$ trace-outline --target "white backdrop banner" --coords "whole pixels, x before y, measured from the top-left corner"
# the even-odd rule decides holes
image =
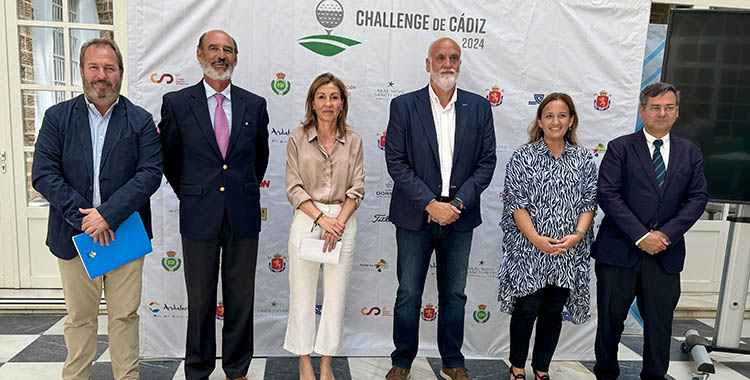
[[[472,358],[506,358],[509,348],[509,316],[498,311],[496,278],[502,253],[500,221],[505,164],[512,151],[527,141],[527,129],[544,94],[559,90],[573,96],[580,118],[578,139],[600,159],[608,141],[634,129],[650,4],[648,0],[542,0],[483,1],[385,0],[264,1],[142,0],[128,2],[128,94],[134,102],[147,108],[158,122],[162,95],[199,82],[202,76],[195,54],[199,34],[211,29],[224,29],[236,39],[239,52],[233,83],[266,98],[270,117],[270,165],[261,187],[263,218],[256,273],[255,322],[255,354],[261,356],[289,355],[282,347],[288,312],[287,238],[293,210],[286,199],[284,181],[285,150],[288,134],[303,119],[305,95],[310,82],[320,73],[331,72],[343,79],[350,93],[349,123],[363,136],[366,175],[366,197],[355,215],[358,221],[357,246],[346,305],[344,355],[386,356],[392,351],[393,308],[397,286],[395,230],[387,214],[393,184],[385,169],[384,146],[390,99],[428,84],[425,59],[429,42],[445,35],[454,38],[463,49],[459,87],[485,96],[492,105],[496,129],[498,164],[491,186],[482,194],[483,224],[475,230],[468,275],[464,354]],[[154,226],[154,252],[146,256],[141,314],[141,354],[145,357],[183,357],[187,310],[178,222],[178,202],[166,182],[152,199]],[[555,359],[588,360],[592,358],[596,315],[580,327],[565,322]],[[437,356],[435,316],[439,316],[434,270],[429,273],[423,298],[419,356]],[[220,301],[216,315],[219,333],[224,315]]]

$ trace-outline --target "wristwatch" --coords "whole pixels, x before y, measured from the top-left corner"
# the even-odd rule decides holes
[[[586,234],[576,229],[571,232],[572,235],[575,235],[581,238],[582,240],[585,239]]]
[[[449,203],[450,204],[456,208],[461,211],[464,209],[463,203],[457,198],[453,198]]]

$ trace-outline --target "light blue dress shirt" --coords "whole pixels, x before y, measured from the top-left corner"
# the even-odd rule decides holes
[[[102,151],[109,122],[114,108],[119,102],[119,96],[103,116],[90,101],[84,95],[88,110],[88,117],[92,144],[93,156],[93,206],[97,207],[101,205],[100,183],[99,180]]]

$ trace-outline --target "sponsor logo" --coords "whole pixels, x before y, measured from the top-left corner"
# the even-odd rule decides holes
[[[267,219],[267,208],[264,207],[260,209],[260,213],[261,221],[266,221]]]
[[[155,84],[160,84],[167,85],[171,84],[183,86],[188,85],[185,79],[182,78],[181,74],[161,73],[152,73],[149,77],[150,81]]]
[[[405,93],[405,90],[400,89],[396,87],[394,81],[388,81],[385,87],[377,88],[375,89],[374,96],[375,99],[384,100],[389,100]]]
[[[159,303],[154,301],[155,302],[150,302],[148,307],[151,312],[155,314],[159,312],[161,309],[160,310],[160,305]]]
[[[375,214],[372,219],[371,222],[374,223],[379,223],[390,222],[390,220],[389,215],[383,214]]]
[[[364,316],[371,317],[393,317],[393,312],[386,307],[372,306],[365,306],[360,309],[360,314]]]
[[[331,35],[332,30],[340,25],[344,17],[344,9],[340,1],[336,0],[321,0],[316,7],[315,12],[318,23],[324,28],[326,34],[313,35],[300,38],[298,41],[300,45],[317,54],[328,57],[334,56],[355,45],[361,44],[361,42],[341,36]]]
[[[600,143],[593,149],[593,154],[598,157],[600,152],[604,152],[606,149],[604,145]]]
[[[216,313],[215,313],[217,321],[218,320],[223,320],[224,318],[224,306],[222,301],[219,301],[216,308]]]
[[[494,85],[489,89],[484,89],[487,93],[486,97],[490,103],[491,106],[494,107],[500,106],[503,102],[503,92],[505,91],[498,86]]]
[[[175,272],[180,268],[181,264],[181,259],[175,257],[177,253],[174,251],[169,251],[166,253],[167,257],[162,258],[161,263],[163,268],[168,272]]]
[[[276,74],[276,79],[272,80],[271,84],[271,88],[276,95],[282,96],[287,94],[290,90],[291,84],[289,80],[285,79],[286,73],[280,72]]]
[[[533,95],[533,100],[529,100],[528,103],[528,105],[540,105],[545,96],[545,94],[536,93],[534,94]]]
[[[384,151],[385,147],[386,137],[386,131],[381,132],[383,133],[379,133],[375,134],[378,136],[378,147],[379,149]]]
[[[594,109],[601,111],[605,111],[610,108],[611,102],[611,98],[612,94],[607,93],[604,89],[597,94],[594,94]]]
[[[367,316],[372,315],[376,316],[381,314],[381,309],[378,307],[369,307],[371,308],[366,307],[362,307],[360,311],[362,315],[363,315]]]
[[[283,256],[279,253],[277,253],[272,256],[268,256],[269,262],[269,267],[270,271],[274,273],[278,273],[283,272],[286,268],[286,256]]]
[[[359,263],[360,267],[365,268],[374,268],[377,272],[381,272],[386,269],[388,269],[389,266],[385,259],[381,259],[376,263]]]
[[[467,271],[467,276],[472,277],[492,278],[496,278],[498,272],[497,268],[491,266],[485,265],[485,260],[481,259],[478,261],[478,265],[469,265]]]
[[[269,188],[270,186],[270,180],[262,180],[259,185],[259,188]]]
[[[275,128],[271,128],[269,132],[270,134],[270,143],[279,143],[286,144],[288,140],[288,136],[291,134],[291,129]]]
[[[431,304],[427,304],[422,308],[421,315],[422,320],[430,322],[430,321],[434,321],[437,317],[437,311],[435,307]]]
[[[321,315],[322,311],[322,304],[316,304],[315,307],[315,314],[317,315]]]
[[[257,310],[258,313],[267,314],[288,314],[289,310],[289,308],[280,306],[278,302],[275,300],[273,300],[265,307]]]
[[[473,313],[473,317],[476,322],[482,324],[488,321],[490,317],[490,313],[487,309],[486,311],[487,306],[483,304],[479,304],[477,309]]]
[[[572,322],[572,320],[568,311],[563,311],[562,314],[562,320],[565,321]]]
[[[381,189],[376,191],[375,195],[379,198],[390,198],[392,195],[393,186],[394,184],[392,180],[387,180],[383,185]]]

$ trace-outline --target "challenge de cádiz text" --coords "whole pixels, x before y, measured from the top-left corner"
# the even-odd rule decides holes
[[[357,26],[423,30],[445,31],[469,33],[485,34],[486,18],[478,18],[466,17],[463,13],[459,16],[452,16],[448,18],[432,18],[430,15],[409,13],[364,10],[357,10],[356,15],[356,22]]]

